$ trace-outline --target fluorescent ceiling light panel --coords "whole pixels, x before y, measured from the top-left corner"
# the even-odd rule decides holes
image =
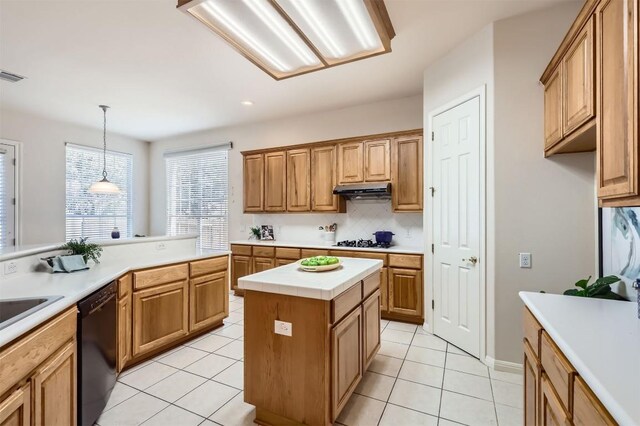
[[[277,80],[392,51],[390,41],[395,35],[383,0],[179,0],[178,8],[195,18],[220,36],[248,59]]]

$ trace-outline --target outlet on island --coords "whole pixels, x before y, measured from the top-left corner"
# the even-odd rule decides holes
[[[275,333],[278,334],[286,336],[292,336],[292,323],[275,320]]]

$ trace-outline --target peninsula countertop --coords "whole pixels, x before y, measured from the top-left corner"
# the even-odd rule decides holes
[[[156,252],[142,253],[133,258],[111,258],[93,266],[88,270],[69,273],[30,272],[8,279],[0,280],[0,300],[7,299],[49,296],[58,295],[63,297],[59,300],[8,326],[0,331],[0,347],[29,331],[72,306],[85,297],[112,281],[132,270],[140,269],[231,254],[227,251],[195,250],[190,252],[160,254]]]
[[[419,246],[397,245],[393,245],[387,248],[372,247],[374,248],[337,246],[332,243],[311,243],[275,240],[274,241],[254,240],[236,240],[229,243],[233,245],[256,245],[261,246],[286,247],[308,249],[338,250],[355,251],[365,251],[387,253],[420,254],[420,255],[424,254],[424,248]]]
[[[640,425],[640,405],[638,401],[638,390],[640,386],[640,321],[637,317],[637,306],[635,302],[628,302],[527,292],[519,292],[520,297],[580,375],[618,423],[622,425]]]
[[[251,290],[324,300],[331,300],[361,280],[381,269],[384,263],[380,260],[338,257],[341,261],[341,267],[334,270],[322,272],[306,272],[300,269],[300,265],[296,262],[276,268],[243,277],[238,279],[238,287],[245,290]]]

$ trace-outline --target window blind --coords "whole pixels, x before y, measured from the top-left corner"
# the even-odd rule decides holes
[[[228,150],[229,144],[222,147],[183,152],[176,152],[165,155],[167,186],[167,234],[172,236],[184,234],[198,234],[198,247],[205,249],[226,249],[228,245]]]
[[[102,178],[103,157],[102,150],[67,143],[66,148],[66,239],[87,237],[93,239],[110,239],[113,227],[118,227],[122,237],[132,237],[132,174],[133,162],[132,155],[108,150],[106,156],[108,179],[119,187],[121,194],[91,194],[88,190],[92,183]]]

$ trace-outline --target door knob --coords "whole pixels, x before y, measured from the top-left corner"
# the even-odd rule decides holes
[[[468,259],[463,258],[462,261],[464,262],[468,262],[474,265],[476,265],[478,261],[478,258],[474,256],[473,256]]]

